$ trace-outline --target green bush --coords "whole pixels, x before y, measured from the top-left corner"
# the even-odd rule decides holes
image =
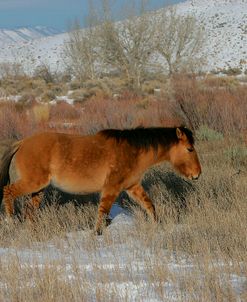
[[[49,91],[49,90],[45,92],[41,95],[41,98],[42,102],[49,102],[55,99],[56,97],[56,96],[53,91]]]
[[[242,167],[247,165],[247,147],[243,145],[235,145],[237,146],[232,146],[225,151],[224,154],[228,161],[230,161],[235,168],[242,168]]]
[[[204,141],[208,141],[221,140],[224,138],[222,133],[212,129],[205,125],[203,125],[199,127],[199,128],[196,132],[196,136],[198,140]]]
[[[232,76],[235,75],[239,75],[243,72],[242,71],[240,68],[237,67],[233,68],[223,69],[222,72],[224,74]]]
[[[68,96],[76,102],[81,102],[86,100],[89,96],[90,98],[90,96],[86,89],[80,88],[82,89],[77,89],[72,92],[72,93]]]

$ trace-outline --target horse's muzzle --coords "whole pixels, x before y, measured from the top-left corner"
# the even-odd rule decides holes
[[[200,175],[200,172],[199,174],[191,177],[192,180],[198,180]]]

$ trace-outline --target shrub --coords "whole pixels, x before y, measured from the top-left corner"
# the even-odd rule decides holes
[[[226,157],[232,164],[235,168],[240,168],[240,169],[247,165],[247,147],[244,145],[236,145],[228,148],[224,153],[224,154]]]
[[[203,80],[203,84],[206,84],[206,86],[211,87],[217,88],[220,87],[224,87],[232,89],[233,88],[238,88],[240,84],[239,81],[239,80],[232,76],[226,77],[220,77],[210,76]]]
[[[73,80],[69,85],[69,87],[71,90],[75,90],[78,89],[83,88],[83,82],[77,80]]]
[[[205,87],[204,81],[197,80],[195,77],[191,77],[178,75],[172,79],[174,104],[174,110],[178,117],[183,120],[185,124],[189,125],[192,129],[197,130],[200,126],[205,125],[215,130],[224,134],[234,133],[238,134],[246,128],[247,120],[246,112],[247,110],[247,87],[240,85],[235,89],[229,89],[226,87],[222,87],[216,86],[212,88],[210,87]]]
[[[16,104],[11,102],[7,102],[9,103],[2,104],[0,108],[0,138],[3,139],[13,138],[18,139],[23,137],[32,133],[37,129],[37,125],[34,122],[32,114],[27,114],[27,113],[22,107],[22,110],[17,110]]]
[[[0,63],[0,77],[5,78],[17,78],[21,77],[25,74],[23,68],[24,67],[20,65],[22,64],[16,63],[12,63],[8,62],[6,63]]]
[[[26,92],[22,94],[20,100],[17,102],[23,103],[27,103],[31,102],[31,103],[35,101],[36,99],[35,94],[30,91],[31,92]]]
[[[127,80],[119,76],[116,76],[112,77],[104,77],[102,80],[105,85],[109,88],[112,94],[119,93],[121,93],[125,88],[126,90],[127,84],[128,86]]]
[[[84,107],[83,113],[80,119],[80,130],[82,134],[94,133],[102,129],[109,128],[116,128],[120,129],[127,128],[132,128],[140,126],[148,127],[163,126],[172,126],[182,124],[173,114],[173,110],[171,108],[171,104],[164,99],[156,100],[155,98],[147,97],[144,101],[142,97],[126,94],[117,100],[113,100],[106,98],[93,98],[84,103],[83,107]]]
[[[45,102],[49,102],[55,99],[56,98],[56,94],[51,90],[47,90],[49,91],[45,91],[40,97],[41,97],[41,101]]]
[[[61,83],[57,84],[49,84],[48,86],[52,92],[53,93],[58,96],[64,95],[66,94],[68,89],[67,89],[66,85],[65,85]]]
[[[50,107],[46,104],[42,104],[38,105],[35,105],[32,109],[34,117],[36,123],[45,122],[47,122],[49,119]]]
[[[51,70],[49,66],[45,64],[44,64],[37,67],[34,72],[34,77],[40,78],[44,80],[47,83],[51,83],[55,82],[55,75]]]
[[[154,90],[158,88],[161,88],[162,84],[162,83],[156,80],[148,80],[150,81],[145,81],[142,85],[142,90],[144,93],[153,94],[154,94]]]
[[[72,93],[68,96],[76,102],[79,102],[86,101],[84,100],[90,96],[86,89],[82,88],[81,89],[77,89],[72,92]]]
[[[72,105],[68,104],[64,102],[60,102],[60,103],[55,105],[50,108],[50,112],[49,116],[50,120],[54,121],[58,121],[75,120],[80,118],[81,116],[81,112],[80,108],[78,108]]]
[[[205,125],[203,125],[199,127],[199,128],[196,132],[196,136],[198,140],[204,141],[208,141],[221,140],[223,139],[223,134],[219,132],[212,129]]]
[[[241,68],[237,67],[234,68],[230,67],[227,69],[223,69],[222,72],[224,74],[232,76],[240,75],[242,72]]]
[[[88,80],[83,83],[83,86],[84,88],[90,90],[88,91],[95,94],[99,93],[98,94],[100,93],[104,95],[109,96],[111,95],[111,90],[108,86],[108,85],[105,81],[101,80]]]

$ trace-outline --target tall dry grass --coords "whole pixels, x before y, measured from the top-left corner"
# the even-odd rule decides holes
[[[0,266],[1,270],[0,283],[0,301],[7,301],[105,301],[147,301],[154,299],[161,301],[245,301],[247,289],[247,240],[246,235],[247,219],[246,188],[247,174],[247,158],[240,153],[236,155],[242,163],[241,172],[225,151],[229,146],[229,140],[198,142],[197,147],[204,172],[198,182],[189,182],[172,173],[169,167],[163,166],[150,170],[143,179],[143,184],[156,205],[159,223],[154,224],[148,220],[144,212],[137,206],[123,201],[130,214],[118,222],[119,215],[100,237],[93,235],[93,227],[97,211],[95,204],[77,207],[69,203],[64,206],[57,206],[58,195],[52,197],[52,205],[45,207],[37,212],[37,219],[35,223],[14,221],[7,223],[2,219],[0,223]],[[231,144],[238,145],[239,141],[233,139]]]
[[[102,237],[96,237],[93,233],[93,227],[98,208],[92,204],[76,207],[70,203],[64,206],[58,206],[58,196],[52,196],[52,204],[37,211],[35,223],[17,220],[6,223],[3,215],[0,220],[0,301],[148,301],[156,299],[158,301],[247,301],[247,239],[246,235],[247,221],[247,209],[246,198],[247,194],[246,97],[246,87],[214,79],[198,80],[194,78],[182,77],[171,80],[169,92],[158,98],[151,96],[144,98],[128,92],[116,99],[96,97],[74,106],[65,104],[54,106],[47,105],[44,110],[36,104],[22,106],[12,103],[2,103],[0,107],[0,140],[24,137],[38,131],[64,131],[85,134],[94,133],[103,128],[127,128],[139,126],[167,126],[182,123],[193,126],[197,137],[202,140],[196,144],[204,172],[198,182],[192,183],[177,176],[168,167],[164,166],[150,170],[143,179],[143,184],[156,206],[159,219],[159,224],[153,224],[147,220],[145,213],[135,204],[128,202],[124,196],[121,203],[127,207],[130,214],[118,222],[119,215],[104,232]]]
[[[247,118],[245,113],[247,109],[247,85],[239,85],[239,82],[235,78],[234,85],[232,83],[232,79],[219,80],[218,78],[213,78],[198,80],[195,77],[179,76],[174,78],[172,84],[174,88],[174,95],[177,107],[177,112],[192,129],[197,129],[202,125],[206,125],[223,133],[228,134],[242,132],[246,130]]]
[[[72,105],[62,102],[56,105],[46,104],[38,104],[35,99],[31,102],[22,102],[18,103],[2,102],[0,106],[0,136],[3,140],[14,136],[21,137],[41,130],[52,131],[71,131],[83,134],[89,134],[105,128],[128,128],[140,126],[166,126],[184,124],[196,130],[204,126],[225,135],[233,135],[241,136],[246,140],[247,110],[247,86],[242,84],[235,78],[219,78],[211,76],[200,79],[191,76],[177,75],[168,81],[160,82],[160,95],[145,94],[140,95],[124,90],[115,97],[95,95],[90,98]],[[38,85],[33,78],[30,85]],[[56,83],[58,92],[60,84]]]

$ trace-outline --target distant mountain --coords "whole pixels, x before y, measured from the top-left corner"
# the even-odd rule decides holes
[[[46,27],[42,26],[37,26],[33,27],[25,27],[14,29],[0,29],[0,47],[8,45],[15,45],[16,43],[25,42],[36,39],[53,35],[61,33],[61,32],[53,28]]]

